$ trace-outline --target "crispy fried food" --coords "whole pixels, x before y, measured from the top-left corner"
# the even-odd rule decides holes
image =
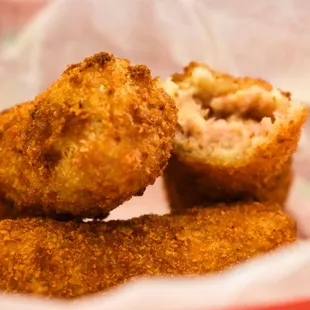
[[[159,84],[157,79],[152,79],[149,69],[142,65],[131,66],[128,60],[115,58],[110,54],[102,52],[86,59],[80,63],[69,66],[58,80],[32,101],[17,106],[0,114],[0,185],[7,198],[12,200],[20,211],[36,214],[49,214],[60,213],[69,214],[79,217],[92,217],[105,216],[108,212],[133,196],[142,194],[145,187],[153,183],[162,172],[170,155],[177,117],[175,104]]]
[[[173,156],[170,160],[168,166],[165,171],[164,178],[164,188],[166,192],[170,209],[174,213],[184,212],[183,211],[196,205],[213,201],[219,200],[219,194],[218,181],[215,177],[216,182],[210,179],[209,175],[201,175],[197,177],[196,173],[191,171],[191,169],[178,160],[176,156]],[[256,196],[254,197],[250,194],[248,192],[240,193],[239,199],[248,201],[257,199],[261,202],[270,202],[277,203],[282,206],[285,206],[291,187],[294,177],[291,158],[285,165],[282,172],[266,184],[256,188]],[[220,199],[223,201],[231,199],[233,189],[230,187],[223,187],[221,190],[222,195]]]
[[[293,170],[292,160],[289,161],[284,167],[281,173],[277,177],[273,178],[273,182],[267,183],[265,187],[259,188],[257,196],[260,200],[262,202],[270,201],[271,202],[277,203],[283,207],[285,206],[288,196],[289,196],[292,184],[293,183],[295,174]]]
[[[272,250],[278,247],[296,241],[296,229],[294,221],[282,212],[277,204],[242,203],[233,205],[222,204],[203,208],[188,209],[186,214],[164,215],[147,215],[126,221],[96,222],[79,224],[75,222],[58,222],[54,220],[37,218],[0,221],[0,289],[9,292],[19,292],[66,298],[71,298],[97,292],[104,292],[137,276],[156,275],[176,275],[203,274],[222,270],[255,256]]]
[[[0,221],[6,219],[19,219],[23,218],[36,217],[36,214],[31,214],[31,216],[26,212],[22,212],[15,208],[14,202],[11,201],[6,199],[2,196],[0,196]],[[51,217],[56,220],[61,221],[79,220],[80,222],[84,220],[82,219],[77,219],[73,216],[70,214],[65,214],[59,213],[61,214],[54,213],[50,213],[49,216],[43,216],[43,218],[46,217]],[[102,219],[104,218],[99,218]]]
[[[1,196],[0,197],[0,220],[5,219],[14,219],[22,216],[14,206],[13,202],[7,200]]]
[[[185,197],[190,190],[184,190],[186,184],[194,189],[199,203],[199,197],[203,197],[203,201],[231,201],[243,199],[250,197],[257,200],[264,200],[261,196],[265,189],[276,183],[278,178],[286,171],[284,167],[295,151],[300,137],[301,129],[307,117],[307,109],[298,102],[291,100],[290,94],[274,88],[266,82],[258,79],[235,77],[214,71],[207,66],[197,63],[192,63],[185,69],[183,74],[176,74],[165,83],[165,88],[175,101],[179,110],[177,132],[174,141],[173,157],[170,164],[175,166],[165,171],[166,183],[178,178],[170,175],[182,169],[183,175],[175,186],[180,201],[188,199]]]

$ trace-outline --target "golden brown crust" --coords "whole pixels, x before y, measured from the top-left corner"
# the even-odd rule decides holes
[[[58,213],[50,211],[48,215],[44,215],[34,212],[29,214],[29,212],[25,211],[21,211],[17,209],[13,201],[7,199],[2,196],[0,196],[0,221],[6,219],[18,219],[36,217],[40,216],[42,218],[52,218],[59,221],[68,221],[73,220],[77,222],[83,222],[83,218],[76,217],[69,213]],[[105,218],[109,216],[109,214],[104,215],[106,216],[100,216],[100,220],[104,220]]]
[[[14,204],[10,201],[8,201],[3,197],[1,195],[0,200],[0,220],[7,219],[15,219],[21,216],[20,212],[19,212],[14,208]]]
[[[244,186],[241,187],[240,170],[235,174],[235,178],[227,178],[228,171],[222,170],[215,166],[212,166],[208,169],[198,163],[196,169],[192,169],[192,166],[187,166],[181,162],[173,155],[170,160],[167,168],[164,173],[164,184],[167,195],[170,208],[172,212],[181,212],[196,205],[211,202],[222,202],[243,201],[252,200],[262,202],[273,202],[284,206],[290,190],[294,175],[292,168],[292,160],[290,159],[285,165],[283,169],[280,173],[275,175],[265,183],[251,179],[247,181],[245,172]]]
[[[103,292],[134,277],[145,275],[171,275],[202,274],[222,270],[255,256],[272,250],[278,247],[296,241],[296,224],[274,204],[240,203],[233,205],[223,204],[193,209],[182,215],[148,215],[126,221],[113,221],[105,223],[89,223],[79,224],[72,222],[59,222],[48,219],[31,219],[5,220],[0,222],[0,289],[10,292],[19,292],[66,298],[76,297],[97,292]]]
[[[176,124],[176,108],[173,101],[151,76],[149,69],[143,65],[131,66],[128,60],[115,58],[109,53],[99,53],[78,64],[69,66],[58,80],[32,101],[17,106],[0,114],[0,184],[7,197],[13,200],[19,210],[35,214],[43,214],[68,213],[78,217],[89,217],[104,216],[110,211],[155,181],[165,167],[169,157]]]
[[[267,184],[266,187],[262,187],[257,189],[258,191],[256,196],[256,200],[263,202],[269,201],[272,202],[277,203],[283,207],[285,207],[286,202],[288,197],[290,193],[291,187],[294,181],[295,173],[293,169],[292,160],[291,159],[284,167],[281,173],[274,177],[272,181]]]

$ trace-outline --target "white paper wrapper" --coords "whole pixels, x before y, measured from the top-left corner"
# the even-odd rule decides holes
[[[210,64],[215,69],[265,78],[277,86],[293,92],[294,96],[305,102],[310,102],[310,89],[307,84],[310,76],[310,21],[307,14],[310,4],[305,1],[273,0],[263,0],[255,2],[244,0],[182,0],[56,0],[50,2],[21,32],[10,44],[3,44],[0,50],[0,107],[4,109],[18,102],[31,99],[57,78],[68,64],[78,62],[85,57],[102,50],[112,52],[117,56],[128,58],[134,63],[142,63],[148,65],[156,75],[164,77],[179,70],[192,59]],[[145,309],[164,310],[233,309],[240,306],[275,304],[310,299],[310,239],[277,252],[270,256],[258,258],[219,275],[211,275],[204,278],[154,279],[138,280],[108,294],[85,299],[72,304],[13,296],[0,297],[0,309],[24,310],[29,309],[79,309],[83,310],[116,309],[128,310]],[[309,121],[305,127],[300,147],[295,159],[297,176],[288,209],[296,217],[302,237],[310,237],[310,158],[310,126]],[[134,199],[112,212],[110,218],[128,218],[147,213],[165,214],[168,210],[160,179],[156,184],[148,189],[143,197]],[[293,309],[299,309],[296,304]]]

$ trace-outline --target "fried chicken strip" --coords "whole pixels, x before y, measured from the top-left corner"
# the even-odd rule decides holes
[[[68,67],[59,79],[32,101],[17,106],[0,114],[0,186],[7,199],[12,200],[18,210],[32,214],[70,214],[77,217],[94,217],[105,216],[110,211],[135,195],[141,195],[146,187],[154,182],[164,169],[170,156],[177,117],[175,104],[158,83],[158,79],[152,79],[149,69],[142,65],[131,66],[128,60],[115,58],[110,54],[102,52],[86,59],[80,63]]]
[[[97,292],[104,292],[137,276],[167,275],[167,276],[204,274],[223,270],[250,258],[296,241],[296,229],[294,221],[282,212],[277,204],[242,203],[233,205],[223,204],[201,208],[188,209],[186,214],[164,215],[147,215],[126,221],[96,222],[89,223],[59,222],[52,219],[43,219],[37,218],[0,221],[0,289],[6,292],[16,292],[38,294],[52,297],[73,298]]]
[[[194,205],[203,203],[207,201],[231,201],[251,198],[262,202],[266,193],[266,188],[271,188],[286,172],[285,168],[297,147],[302,127],[307,117],[307,109],[298,102],[291,99],[289,94],[274,88],[265,81],[256,79],[236,77],[214,71],[204,64],[192,63],[185,69],[183,74],[176,74],[164,84],[167,91],[175,101],[179,110],[177,130],[171,162],[172,167],[165,172],[166,184],[172,181],[174,185],[168,186],[168,190],[172,188],[177,195],[179,201],[187,202],[188,193],[193,189],[192,195],[195,199]],[[172,175],[177,171],[182,171],[182,179]]]

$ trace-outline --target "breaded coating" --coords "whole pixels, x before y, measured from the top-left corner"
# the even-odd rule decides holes
[[[72,298],[98,292],[105,292],[111,288],[124,283],[130,279],[139,276],[166,275],[196,275],[219,271],[258,255],[295,241],[296,237],[296,229],[294,221],[282,212],[277,204],[242,203],[233,205],[223,204],[201,208],[189,209],[186,214],[172,215],[148,215],[125,221],[96,222],[79,224],[75,222],[58,222],[52,219],[43,219],[37,218],[0,221],[0,289],[9,292],[18,292],[44,295],[49,297]]]
[[[19,211],[14,208],[14,204],[10,201],[8,201],[3,197],[0,196],[0,220],[5,219],[14,219],[22,216]]]
[[[277,203],[283,207],[285,207],[294,179],[295,173],[293,169],[292,161],[290,160],[284,167],[281,173],[277,177],[273,179],[273,182],[268,182],[265,187],[258,188],[258,193],[257,198],[258,196],[261,202],[267,201]]]
[[[166,166],[170,154],[177,118],[177,111],[174,103],[159,84],[157,79],[153,79],[148,68],[142,65],[131,66],[129,60],[116,58],[110,54],[101,52],[67,68],[59,79],[32,101],[17,106],[0,114],[0,185],[7,198],[13,201],[19,210],[33,214],[70,214],[77,217],[96,217],[105,216],[111,210],[135,195],[141,195],[146,187],[154,182]]]
[[[301,104],[291,99],[290,94],[279,90],[262,80],[249,78],[235,77],[214,71],[205,65],[197,63],[191,63],[185,69],[183,74],[176,74],[164,84],[167,91],[175,101],[178,109],[178,119],[177,130],[174,142],[173,157],[170,164],[175,166],[165,171],[166,183],[177,180],[175,187],[181,202],[190,190],[184,190],[185,184],[195,189],[195,194],[199,204],[209,200],[216,201],[234,201],[250,197],[256,200],[264,200],[261,194],[265,192],[265,188],[271,187],[285,171],[285,166],[296,150],[300,136],[302,126],[306,120],[308,110]],[[168,175],[183,170],[182,178]]]
[[[221,198],[219,199],[218,179],[210,180],[209,175],[200,175],[198,178],[196,173],[191,171],[190,168],[178,160],[176,156],[173,156],[170,160],[168,166],[165,171],[164,180],[164,189],[166,192],[171,212],[176,213],[183,212],[187,209],[199,204],[205,203],[218,200],[230,200],[234,188],[230,187],[221,187]],[[264,202],[270,202],[277,203],[283,207],[285,206],[294,179],[294,175],[291,158],[285,165],[280,174],[267,183],[256,189],[256,196],[254,197],[247,192],[241,193],[238,199],[248,201],[250,200]]]
[[[15,207],[14,202],[11,201],[6,199],[2,196],[0,196],[0,221],[6,219],[17,219],[33,217],[37,217],[36,213],[29,216],[29,213],[20,211],[16,208]],[[63,214],[51,213],[48,215],[39,216],[44,218],[49,217],[59,221],[68,221],[72,220],[81,222],[86,219],[84,219],[76,218],[70,214]],[[100,221],[101,220],[105,219],[100,217]]]

